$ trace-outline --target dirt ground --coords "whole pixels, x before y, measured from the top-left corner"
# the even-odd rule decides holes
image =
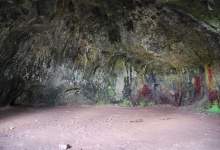
[[[186,150],[220,150],[220,116],[216,115],[211,115],[198,114],[183,108],[175,108],[164,106],[149,108],[131,107],[133,108],[125,108],[109,106],[83,106],[79,107],[64,107],[46,108],[24,107],[12,107],[0,109],[0,150],[59,150],[59,144],[68,144],[71,146],[70,150]]]

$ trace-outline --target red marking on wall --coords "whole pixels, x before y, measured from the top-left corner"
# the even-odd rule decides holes
[[[178,91],[174,93],[171,93],[170,91],[170,95],[174,98],[175,102],[177,102],[179,97],[179,92]]]
[[[215,100],[219,100],[219,96],[220,97],[217,91],[215,90],[209,90],[209,99],[212,104]]]
[[[175,92],[174,94],[175,102],[177,102],[179,97],[179,92]]]
[[[169,100],[163,92],[160,96],[161,104],[170,104],[170,101]]]
[[[194,94],[195,96],[201,93],[201,86],[200,77],[199,76],[195,76],[194,79]]]
[[[142,88],[140,90],[139,94],[144,97],[147,98],[145,97],[150,97],[152,94],[152,89],[149,88],[147,84],[144,84]]]
[[[152,89],[150,88],[149,87],[147,84],[145,84],[142,86],[143,87],[139,89],[138,92],[138,99],[147,98],[152,99]]]

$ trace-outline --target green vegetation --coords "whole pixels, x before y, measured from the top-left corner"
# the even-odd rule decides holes
[[[95,104],[98,106],[101,106],[106,105],[106,102],[103,100],[99,101]]]
[[[123,106],[126,107],[132,107],[133,105],[131,101],[127,98],[123,98],[122,100],[123,102]]]
[[[207,112],[218,113],[220,113],[220,109],[218,105],[218,100],[215,100],[210,109],[207,110]]]
[[[108,94],[110,97],[114,97],[115,95],[115,90],[111,87],[113,86],[108,86]]]
[[[139,104],[141,107],[145,107],[146,106],[146,102],[143,100],[142,99],[139,103]]]
[[[155,102],[153,101],[152,101],[148,103],[149,108],[150,107],[154,107],[155,106]]]

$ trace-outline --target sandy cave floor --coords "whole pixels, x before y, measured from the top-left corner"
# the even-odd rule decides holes
[[[166,106],[162,106],[151,108],[143,108],[137,107],[127,108],[108,106],[94,107],[96,106],[83,106],[79,107],[58,107],[52,108],[18,107],[12,107],[0,109],[0,150],[59,150],[59,144],[68,144],[71,146],[70,150],[186,150],[220,150],[220,115],[211,115],[197,114],[184,108],[173,108]]]

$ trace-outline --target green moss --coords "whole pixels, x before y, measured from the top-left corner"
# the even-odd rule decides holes
[[[114,71],[116,71],[116,72],[124,70],[125,66],[125,60],[123,59],[117,59],[114,66]]]
[[[117,49],[115,45],[113,44],[112,43],[109,47],[108,45],[107,52],[111,54],[115,53]]]

